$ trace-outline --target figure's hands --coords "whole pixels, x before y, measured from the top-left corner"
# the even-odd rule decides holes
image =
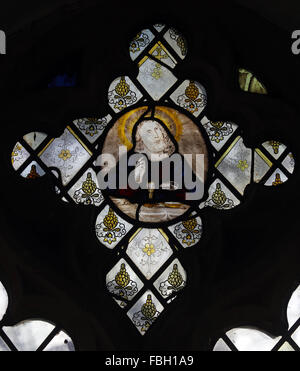
[[[146,170],[146,164],[145,159],[141,158],[141,159],[137,161],[135,169],[135,181],[137,184],[141,184]]]
[[[176,182],[172,181],[170,182],[162,183],[161,186],[162,189],[165,190],[177,190],[179,189],[179,185]]]

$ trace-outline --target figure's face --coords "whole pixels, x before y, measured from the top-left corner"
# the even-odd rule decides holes
[[[165,133],[166,134],[164,130],[159,123],[158,123],[154,121],[150,120],[142,123],[141,124],[139,131],[139,133],[144,144],[147,149],[152,153],[158,153],[162,152],[165,148],[166,145],[163,133]]]

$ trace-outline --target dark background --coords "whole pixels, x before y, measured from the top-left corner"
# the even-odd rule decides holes
[[[60,7],[64,4],[71,4],[77,2],[74,0],[52,0],[40,2],[41,1],[30,0],[23,2],[13,0],[9,1],[1,1],[1,13],[0,17],[1,21],[1,27],[9,33],[16,31],[21,27],[25,26],[29,23],[46,15],[50,12]],[[255,10],[258,14],[264,17],[280,27],[289,31],[294,30],[299,28],[300,16],[300,5],[298,0],[288,0],[284,1],[280,0],[251,0],[236,0],[236,3],[244,6],[247,8]],[[195,2],[189,2],[192,9],[196,7],[201,9],[201,2]],[[132,3],[131,8],[142,9],[141,3],[136,2]],[[141,14],[150,9],[145,9]],[[114,4],[121,4],[120,1]],[[176,7],[176,2],[172,2]],[[144,16],[140,14],[141,19]]]
[[[291,54],[291,31],[300,28],[300,3],[295,1],[238,2],[251,10],[228,1],[177,3],[171,2],[107,3],[92,1],[64,1],[14,3],[2,1],[0,8],[0,27],[8,34],[7,55],[0,58],[1,113],[1,195],[0,278],[9,292],[10,306],[2,324],[11,325],[28,318],[42,318],[58,324],[70,334],[78,350],[210,350],[220,335],[232,327],[255,326],[275,336],[282,335],[287,328],[286,305],[300,278],[298,238],[299,228],[299,193],[297,185],[299,174],[297,166],[293,177],[286,184],[270,189],[257,184],[248,187],[243,205],[227,213],[208,210],[203,214],[204,234],[199,246],[186,251],[180,258],[188,273],[189,284],[180,297],[164,312],[148,334],[142,338],[126,316],[111,299],[105,288],[105,275],[112,265],[110,252],[99,247],[93,229],[96,210],[72,206],[59,201],[51,188],[50,179],[42,178],[33,183],[16,176],[10,164],[11,151],[18,138],[31,131],[43,131],[57,137],[70,120],[78,115],[92,117],[106,115],[106,94],[109,84],[116,76],[136,74],[137,70],[128,55],[128,43],[136,33],[149,24],[164,22],[176,27],[188,38],[189,52],[187,58],[174,72],[181,79],[191,78],[201,82],[207,88],[209,100],[207,115],[213,120],[234,120],[244,131],[245,145],[253,147],[270,139],[277,139],[289,146],[297,161],[299,149],[299,108],[300,57]],[[47,90],[47,83],[65,59],[75,59],[80,74],[78,87]],[[250,95],[239,91],[236,72],[239,65],[254,72],[267,86],[269,96]]]

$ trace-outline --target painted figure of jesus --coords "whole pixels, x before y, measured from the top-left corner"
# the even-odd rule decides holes
[[[192,202],[191,197],[187,197],[187,194],[191,194],[195,192],[196,187],[187,189],[184,177],[185,173],[190,172],[194,181],[202,182],[193,173],[183,157],[179,152],[177,147],[177,143],[164,124],[155,119],[145,119],[136,125],[132,133],[132,140],[133,146],[132,150],[127,153],[127,158],[134,154],[134,163],[126,163],[126,172],[132,176],[134,183],[129,181],[126,187],[122,187],[117,183],[117,189],[111,189],[107,190],[109,196],[119,199],[125,199],[131,203],[137,205],[136,218],[142,221],[151,221],[151,215],[159,213],[164,215],[165,220],[173,219],[176,215],[180,215],[187,210]],[[119,178],[119,174],[124,168],[118,164],[117,169],[117,181]],[[169,161],[174,158],[176,161]]]

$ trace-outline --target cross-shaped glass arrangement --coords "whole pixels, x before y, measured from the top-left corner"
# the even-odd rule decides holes
[[[106,275],[107,289],[141,334],[145,334],[158,317],[188,284],[188,273],[179,260],[186,248],[201,248],[201,237],[204,229],[201,216],[207,208],[213,208],[221,212],[238,207],[243,201],[246,187],[254,182],[270,186],[277,186],[287,181],[294,171],[295,161],[292,153],[284,144],[273,138],[253,148],[247,148],[244,143],[242,131],[236,122],[210,120],[206,112],[209,97],[204,86],[192,77],[180,81],[175,75],[176,66],[184,60],[188,51],[187,41],[183,35],[175,29],[162,24],[156,24],[139,32],[129,45],[129,55],[138,68],[137,76],[119,76],[111,83],[107,93],[107,113],[104,117],[78,118],[68,123],[60,138],[52,138],[41,132],[30,133],[19,139],[12,152],[12,164],[17,173],[26,179],[35,179],[47,173],[52,177],[56,193],[63,201],[98,208],[94,229],[100,247],[111,249],[113,265]],[[133,171],[136,179],[144,178],[147,166],[155,162],[163,168],[166,160],[176,153],[182,158],[185,154],[205,156],[200,172],[193,160],[190,164],[191,171],[204,185],[204,193],[196,200],[185,202],[189,190],[172,181],[165,183],[161,181],[157,190],[149,180],[145,190],[136,190],[128,185],[105,189],[98,173],[105,168],[108,174],[113,168],[99,161],[99,156],[104,154],[114,156],[121,168]],[[251,72],[241,68],[239,72],[240,88],[250,93],[267,94],[266,88]],[[125,148],[125,154],[145,155],[133,164],[124,160],[119,151],[120,147]]]

